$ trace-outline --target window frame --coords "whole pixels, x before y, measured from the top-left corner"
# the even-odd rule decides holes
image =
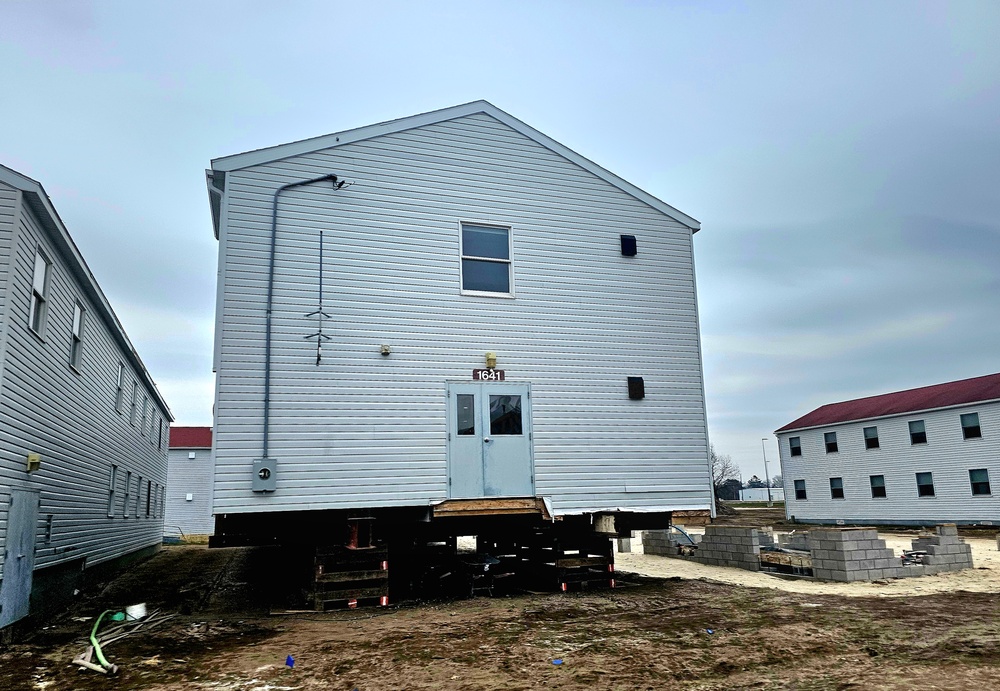
[[[973,413],[960,414],[960,424],[962,428],[963,440],[978,439],[982,439],[982,433],[980,420],[978,412],[971,412]],[[975,418],[975,425],[965,425],[965,418],[970,418],[974,416]],[[970,434],[969,431],[975,429],[975,434]]]
[[[831,495],[831,499],[838,500],[844,500],[845,498],[843,483],[843,477],[831,477],[829,480]],[[835,485],[835,481],[839,481],[839,486]],[[839,497],[837,493],[839,490]]]
[[[789,450],[790,457],[794,457],[796,456],[801,457],[802,455],[801,436],[796,436],[788,438]],[[792,441],[795,439],[796,443],[793,447]]]
[[[140,475],[138,475],[137,491],[135,496],[134,517],[139,519],[140,515],[141,497],[142,493],[143,477]]]
[[[871,493],[873,499],[887,499],[887,493],[884,474],[880,474],[876,475],[870,475],[869,478]],[[873,482],[875,478],[881,478],[881,485],[877,485]],[[877,488],[881,490],[881,494],[876,494],[876,490]]]
[[[87,311],[78,299],[74,304],[71,331],[69,367],[78,374],[82,371],[80,367],[83,347],[82,340],[86,315]]]
[[[108,518],[114,518],[114,506],[116,487],[117,483],[118,465],[112,463],[110,466],[110,472],[108,496],[107,515]]]
[[[132,477],[132,473],[130,470],[126,470],[126,475],[125,492],[123,496],[122,515],[123,518],[128,518],[128,511],[130,500],[130,494]]]
[[[979,469],[969,469],[969,477],[972,496],[977,497],[988,497],[992,496],[991,487],[989,477],[989,472],[988,468],[981,468]],[[974,480],[973,473],[981,473],[986,473],[986,480],[978,482]],[[985,491],[977,491],[977,485],[985,485]]]
[[[36,246],[36,250],[32,268],[32,279],[30,287],[30,293],[28,317],[28,327],[30,331],[43,340],[48,319],[49,305],[49,293],[51,284],[52,262],[48,255],[40,246]],[[41,288],[39,292],[37,271],[39,259],[43,262],[44,266],[41,283]]]
[[[495,222],[483,222],[468,220],[459,220],[458,226],[460,293],[462,295],[511,299],[515,298],[515,280],[513,268],[514,254],[514,244],[513,240],[514,230],[513,225],[499,224]],[[506,264],[508,268],[508,282],[509,292],[500,292],[465,289],[464,260],[475,260]],[[464,247],[464,226],[503,230],[507,231],[508,249],[508,259],[503,259],[465,254]]]
[[[144,395],[142,401],[142,407],[139,430],[141,436],[146,436],[147,432],[147,417],[149,414],[149,401],[148,397]]]
[[[829,432],[824,432],[824,446],[827,454],[835,453],[839,453],[839,446],[837,438],[837,431],[831,431]],[[829,439],[830,435],[834,436],[832,442]],[[831,449],[831,444],[833,448]]]
[[[917,488],[917,494],[918,498],[932,497],[936,497],[933,479],[933,472],[915,472]],[[922,476],[927,476],[930,478],[930,482],[921,484],[920,480]],[[924,490],[925,486],[930,488],[929,492]]]
[[[807,491],[805,479],[799,479],[797,480],[793,480],[793,488],[796,501],[803,501],[807,500]]]
[[[878,426],[871,426],[863,428],[863,435],[865,450],[871,450],[880,449],[880,443],[878,433]],[[868,434],[868,430],[874,430],[874,436],[869,438]],[[873,446],[870,442],[874,442]]]
[[[926,444],[928,443],[927,438],[925,419],[908,420],[908,429],[911,446],[915,445]],[[918,423],[921,427],[921,431],[917,432],[913,432],[913,425]],[[922,441],[915,440],[916,435],[923,435]]]
[[[123,414],[124,408],[124,394],[125,372],[125,365],[119,360],[118,367],[118,378],[116,391],[115,408],[119,414]]]
[[[136,424],[136,419],[138,404],[138,391],[139,385],[137,380],[133,380],[132,394],[130,408],[130,424],[134,427]]]

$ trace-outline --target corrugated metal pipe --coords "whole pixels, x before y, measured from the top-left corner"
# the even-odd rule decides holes
[[[291,188],[303,186],[330,180],[335,191],[344,186],[344,181],[338,181],[338,176],[334,174],[328,174],[319,177],[286,184],[276,190],[273,197],[267,296],[265,343],[264,401],[263,420],[263,450],[262,457],[267,460],[269,448],[269,414],[271,369],[272,311],[276,246],[278,201],[281,193]]]

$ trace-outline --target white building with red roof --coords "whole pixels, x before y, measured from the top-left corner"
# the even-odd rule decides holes
[[[858,524],[935,524],[945,522],[968,524],[1000,524],[1000,408],[1000,373],[825,405],[776,430],[785,489],[787,517],[803,522]]]
[[[165,537],[189,537],[193,535],[211,535],[214,530],[214,519],[212,513],[212,482],[213,478],[212,441],[212,427],[171,426],[170,432],[168,458],[168,477],[163,528]]]

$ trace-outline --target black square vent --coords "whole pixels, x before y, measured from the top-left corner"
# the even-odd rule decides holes
[[[633,235],[620,235],[621,243],[621,252],[623,256],[636,256],[637,252],[637,246],[636,237]]]
[[[644,381],[642,377],[627,377],[628,385],[628,390],[629,398],[635,400],[644,399]]]

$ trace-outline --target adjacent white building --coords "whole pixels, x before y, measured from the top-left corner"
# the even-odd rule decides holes
[[[263,536],[292,514],[321,518],[324,511],[412,509],[415,518],[447,499],[519,497],[544,498],[554,515],[712,510],[693,248],[698,222],[488,103],[479,102],[214,160],[207,176],[213,217],[220,248],[215,354],[216,372],[214,509],[217,535]]]
[[[827,523],[932,524],[947,522],[970,524],[1000,524],[1000,489],[994,492],[1000,479],[1000,373],[822,406],[777,430],[786,501],[786,514],[798,521]]]
[[[155,549],[161,542],[170,412],[40,183],[0,165],[0,548],[0,629],[71,592],[90,569],[112,566]]]
[[[163,530],[165,537],[183,537],[211,535],[215,527],[212,512],[212,481],[214,468],[212,458],[212,427],[171,426],[168,459],[168,476]]]

